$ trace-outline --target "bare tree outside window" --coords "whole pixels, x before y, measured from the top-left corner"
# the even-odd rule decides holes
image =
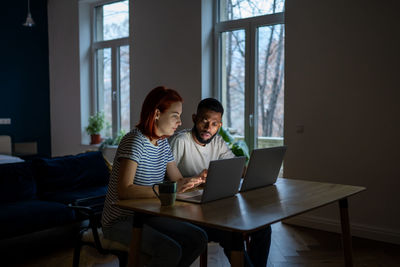
[[[129,36],[129,1],[124,1],[118,2],[102,5],[95,8],[96,18],[96,41],[104,41],[108,40],[117,39]]]
[[[234,134],[240,135],[244,136],[244,115],[245,101],[244,97],[245,83],[245,33],[242,29],[237,31],[232,31],[223,33],[222,36],[224,50],[223,57],[224,66],[223,71],[223,83],[224,81],[223,90],[223,100],[222,102],[226,111],[224,117],[226,124]]]
[[[96,82],[97,86],[98,102],[98,110],[104,112],[106,125],[112,125],[112,95],[111,72],[111,48],[106,48],[97,50],[96,57],[96,66],[97,71],[96,75],[97,79]],[[111,127],[106,127],[103,134],[108,137],[112,135]]]
[[[283,139],[284,93],[284,26],[281,22],[264,25],[257,22],[252,23],[252,17],[263,16],[284,11],[284,0],[220,0],[220,21],[233,21],[243,19],[233,26],[234,30],[222,30],[220,37],[221,50],[220,59],[220,77],[221,99],[226,111],[224,118],[224,125],[238,138],[243,138],[246,132],[246,127],[255,127],[256,146],[261,147],[269,146],[264,140],[274,138]],[[250,46],[250,54],[246,55],[246,41],[250,33],[247,27],[253,25],[256,36],[251,40],[255,40]],[[255,79],[254,83],[246,83],[246,64],[253,64],[254,72],[249,71],[249,79]],[[245,109],[246,103],[253,103],[255,114],[250,110],[246,113]],[[246,124],[245,114],[250,114],[247,125]],[[253,90],[254,94],[249,94],[246,90]],[[255,97],[251,102],[247,98],[251,96]],[[250,88],[250,84],[254,84],[254,88]]]
[[[129,56],[129,46],[121,46],[120,49],[120,103],[120,112],[121,126],[120,128],[126,132],[130,132],[130,79]]]
[[[284,29],[283,25],[276,25],[272,26],[261,27],[258,29],[259,51],[257,83],[258,93],[258,136],[275,137],[283,137],[283,96],[284,90],[283,86],[284,76],[284,52]]]
[[[116,137],[122,129],[126,132],[130,130],[130,82],[129,55],[129,47],[128,43],[129,31],[129,0],[114,2],[108,3],[94,7],[94,14],[95,18],[94,29],[94,44],[96,68],[95,77],[96,81],[97,107],[97,111],[103,111],[105,115],[106,127],[103,134],[107,137]]]

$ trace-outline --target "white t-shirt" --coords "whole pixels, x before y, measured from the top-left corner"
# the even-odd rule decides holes
[[[192,136],[191,129],[187,129],[179,132],[172,136],[169,140],[170,146],[178,168],[183,176],[184,177],[189,177],[197,175],[204,169],[208,169],[210,160],[215,160],[236,157],[234,155],[220,135],[217,134],[210,143],[203,146],[196,143]]]

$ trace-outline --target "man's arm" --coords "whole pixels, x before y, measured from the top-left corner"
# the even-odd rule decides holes
[[[177,166],[178,166],[183,156],[184,150],[184,143],[178,139],[176,135],[172,137],[168,140],[169,142],[172,153],[173,156]]]
[[[235,155],[229,148],[221,136],[219,143],[220,141],[219,146],[220,144],[219,149],[220,153],[219,154],[219,159],[227,159],[235,157]],[[242,177],[244,177],[247,170],[247,166],[245,166],[242,173]]]
[[[217,136],[215,137],[219,139],[215,140],[217,141],[219,150],[219,159],[226,159],[236,157],[227,145],[225,141],[223,140],[221,136]]]

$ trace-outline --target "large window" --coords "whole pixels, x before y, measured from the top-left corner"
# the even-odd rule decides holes
[[[121,130],[129,131],[130,127],[130,84],[129,80],[130,76],[129,59],[129,0],[124,1],[112,2],[93,6],[93,12],[94,16],[93,23],[92,39],[93,77],[94,96],[95,96],[94,111],[105,113],[106,128],[102,134],[106,137],[116,137]]]
[[[250,148],[275,146],[283,144],[284,77],[284,0],[218,0],[218,20],[215,27],[216,66],[217,70],[216,81],[217,94],[224,106],[225,110],[223,121],[225,127],[238,139],[245,139]]]

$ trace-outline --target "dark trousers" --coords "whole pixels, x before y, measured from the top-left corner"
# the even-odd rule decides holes
[[[271,227],[267,225],[267,227],[252,233],[249,235],[250,239],[247,256],[245,252],[245,267],[246,266],[265,267],[267,263],[270,248],[271,240]],[[230,232],[206,227],[202,227],[207,233],[209,241],[218,242],[224,250],[224,252],[229,260],[233,243],[232,239],[232,235]],[[250,259],[251,263],[246,259]]]

